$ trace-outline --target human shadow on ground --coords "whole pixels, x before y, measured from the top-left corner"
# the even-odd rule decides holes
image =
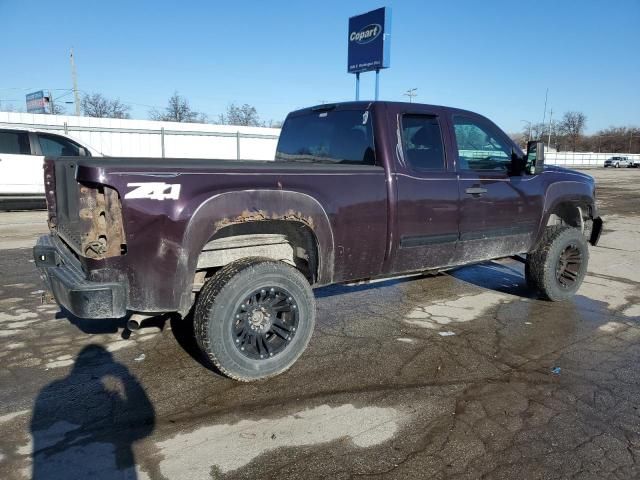
[[[44,387],[36,399],[30,428],[33,440],[33,479],[43,479],[47,480],[136,478],[136,465],[133,444],[151,434],[155,426],[155,410],[143,387],[126,366],[114,360],[111,354],[101,346],[93,344],[85,347],[81,350],[69,375]]]

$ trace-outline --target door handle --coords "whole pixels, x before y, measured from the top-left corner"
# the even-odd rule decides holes
[[[487,193],[488,189],[477,186],[473,186],[466,189],[465,192],[476,197],[482,196],[482,194]]]

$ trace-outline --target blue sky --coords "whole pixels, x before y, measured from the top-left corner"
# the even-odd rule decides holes
[[[545,91],[549,87],[549,108],[553,108],[554,116],[571,109],[586,113],[588,132],[612,125],[640,125],[640,0],[578,0],[525,2],[515,1],[320,1],[316,2],[250,1],[221,2],[215,1],[60,1],[0,0],[0,103],[24,107],[24,93],[40,89],[53,89],[60,94],[71,87],[68,53],[74,47],[80,91],[101,93],[131,103],[134,118],[146,118],[150,107],[162,107],[175,89],[188,98],[194,108],[214,118],[231,102],[253,104],[263,119],[282,120],[288,111],[324,101],[353,100],[355,77],[346,73],[347,17],[385,5],[393,10],[391,68],[381,73],[380,99],[402,101],[407,88],[419,88],[416,101],[465,108],[485,114],[508,131],[521,131],[525,120],[542,121]],[[362,75],[361,97],[373,98],[374,73]]]

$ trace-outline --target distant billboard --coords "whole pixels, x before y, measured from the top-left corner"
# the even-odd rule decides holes
[[[27,113],[52,114],[51,109],[50,94],[42,90],[39,91],[33,92],[26,95]]]
[[[357,73],[388,68],[390,64],[390,50],[391,10],[387,6],[354,17],[350,17],[349,22],[348,45],[348,73]]]

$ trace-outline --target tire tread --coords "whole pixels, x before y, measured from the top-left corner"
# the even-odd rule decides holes
[[[548,270],[556,267],[548,265],[549,253],[559,239],[571,232],[578,231],[581,239],[585,240],[581,233],[575,227],[564,225],[553,225],[546,228],[535,250],[527,255],[527,263],[525,267],[525,274],[527,285],[538,292],[545,299],[553,301],[559,300],[550,295],[551,286],[549,282],[555,281],[555,273]],[[585,248],[585,263],[588,263],[588,247]]]

